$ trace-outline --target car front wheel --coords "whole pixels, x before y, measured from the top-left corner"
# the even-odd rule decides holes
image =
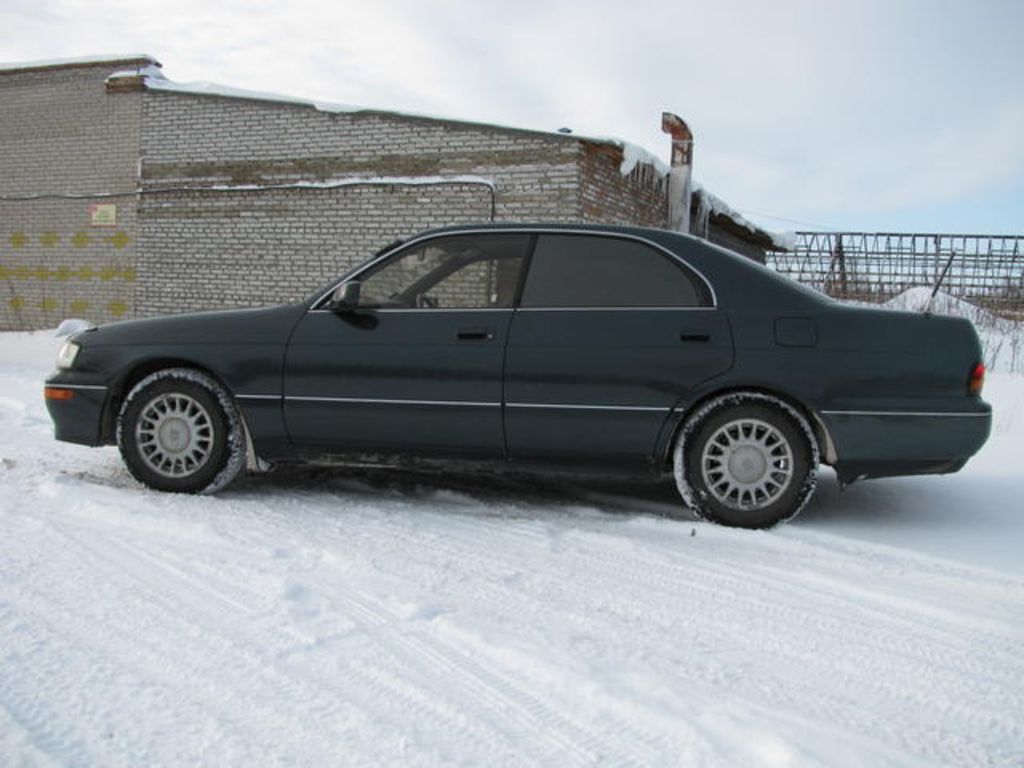
[[[767,395],[751,393],[722,396],[701,407],[680,432],[674,457],[674,472],[677,485],[687,505],[703,519],[729,526],[751,528],[767,528],[795,516],[808,501],[815,488],[818,459],[817,444],[812,431],[803,416],[788,404]]]
[[[136,384],[125,399],[118,417],[117,441],[122,457],[131,474],[142,483],[157,490],[188,493],[215,492],[232,481],[245,465],[245,441],[238,409],[224,388],[207,374],[188,368],[173,368],[152,373]]]

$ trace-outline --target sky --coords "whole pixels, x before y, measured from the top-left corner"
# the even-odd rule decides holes
[[[162,62],[165,75],[176,82],[203,81],[388,110],[424,113],[545,130],[567,127],[582,135],[622,138],[669,159],[669,138],[659,130],[663,110],[684,117],[695,134],[694,178],[748,217],[773,230],[834,229],[868,231],[1023,234],[1024,222],[1024,3],[1017,0],[821,0],[615,1],[459,0],[161,0],[0,0],[0,63],[103,54],[149,53]]]

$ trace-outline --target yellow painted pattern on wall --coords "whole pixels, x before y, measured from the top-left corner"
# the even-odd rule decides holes
[[[98,268],[86,266],[76,267],[63,266],[56,268],[50,268],[42,265],[28,266],[24,265],[14,266],[7,266],[0,263],[0,280],[36,280],[45,281],[49,280],[68,281],[88,281],[96,279],[103,281],[109,281],[118,279],[133,283],[137,277],[137,270],[133,267],[123,267],[110,265]]]
[[[21,249],[31,244],[35,239],[43,248],[53,248],[61,244],[64,237],[74,248],[84,248],[91,245],[108,245],[119,250],[123,249],[131,242],[131,238],[124,230],[118,230],[109,234],[102,235],[83,230],[79,230],[71,234],[64,235],[53,231],[46,231],[33,236],[21,231],[14,232],[5,237],[7,244],[13,249]]]
[[[124,231],[119,231],[111,236],[104,239],[118,249],[123,249],[130,241],[129,237]]]
[[[20,311],[31,306],[36,306],[44,311],[50,312],[60,309],[62,303],[57,299],[49,297],[41,299],[37,304],[32,304],[21,296],[15,296],[7,300],[7,306],[14,311]],[[123,301],[117,300],[112,300],[101,307],[114,317],[121,317],[129,311],[130,305]],[[73,314],[83,314],[93,305],[87,300],[78,299],[68,303],[67,308]]]
[[[127,232],[119,229],[100,231],[81,229],[69,231],[0,231],[0,282],[5,283],[7,296],[0,298],[0,312],[8,313],[6,322],[15,327],[19,321],[9,319],[15,317],[33,317],[26,322],[38,323],[40,316],[49,318],[46,322],[56,321],[63,316],[97,315],[94,319],[124,318],[132,313],[134,289],[129,286],[137,281],[137,272],[132,258],[123,252],[133,241]],[[98,283],[109,284],[102,291],[108,295],[101,301],[90,295]]]

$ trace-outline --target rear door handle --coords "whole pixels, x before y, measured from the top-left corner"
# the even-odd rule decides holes
[[[704,330],[687,330],[680,333],[680,341],[692,343],[706,343],[711,339],[710,334]]]
[[[488,341],[494,339],[494,334],[492,330],[484,328],[463,328],[458,330],[457,337],[459,340],[472,341]]]

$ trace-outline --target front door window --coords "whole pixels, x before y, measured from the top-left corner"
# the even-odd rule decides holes
[[[361,285],[359,306],[367,308],[482,309],[510,308],[514,302],[528,239],[526,235],[485,234],[477,236],[461,236],[435,239],[406,251],[363,274],[360,279]]]

